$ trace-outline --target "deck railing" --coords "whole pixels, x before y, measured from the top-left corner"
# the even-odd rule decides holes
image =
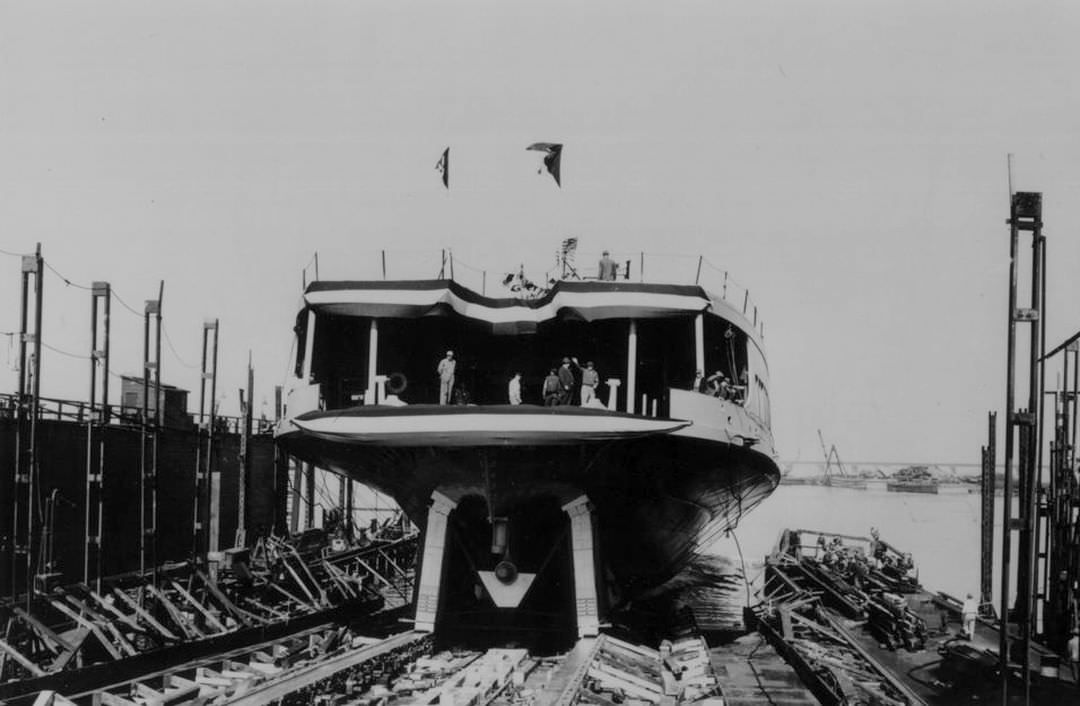
[[[126,407],[110,405],[105,409],[99,404],[92,406],[86,401],[43,398],[38,398],[38,409],[37,420],[42,421],[63,421],[79,423],[88,423],[105,415],[106,423],[124,426],[139,426],[142,422],[141,408]],[[219,433],[238,434],[243,431],[243,417],[215,415],[214,430]],[[0,393],[0,419],[16,419],[18,415],[18,394]],[[253,433],[268,433],[272,431],[272,423],[256,419],[253,425]],[[171,424],[167,419],[162,427],[189,430],[196,428],[196,423],[192,415],[188,415],[190,423],[185,425]]]
[[[514,263],[497,270],[475,265],[456,256],[451,249],[429,251],[377,250],[328,265],[325,257],[320,270],[317,255],[303,271],[303,285],[319,280],[380,280],[449,279],[483,295],[497,298],[535,295],[559,280],[585,281],[598,280],[598,263],[602,255],[600,251],[575,250],[564,258],[561,254],[550,261],[547,268],[521,269]],[[743,314],[747,321],[764,337],[764,323],[747,288],[729,276],[728,272],[702,256],[636,251],[610,250],[610,257],[617,263],[617,281],[699,285]],[[537,289],[513,291],[510,286],[521,286],[521,274]]]

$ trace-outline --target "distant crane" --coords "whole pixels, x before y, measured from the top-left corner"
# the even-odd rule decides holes
[[[825,468],[824,473],[826,480],[830,479],[832,474],[833,461],[835,458],[836,469],[839,476],[848,477],[837,450],[835,444],[831,445],[827,450],[821,430],[819,428],[818,434],[825,460]]]
[[[864,490],[868,487],[866,478],[856,474],[848,474],[843,465],[835,445],[831,445],[827,450],[820,428],[818,434],[825,460],[824,486],[839,487]],[[835,474],[833,470],[833,463],[835,459]]]

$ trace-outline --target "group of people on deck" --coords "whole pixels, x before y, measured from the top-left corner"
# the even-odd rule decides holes
[[[741,404],[745,402],[749,376],[748,371],[745,367],[740,375],[738,384],[718,370],[706,378],[700,369],[696,371],[695,379],[691,386],[691,390]]]
[[[542,384],[541,395],[545,406],[575,405],[575,387],[580,386],[580,392],[577,396],[577,403],[584,407],[604,407],[595,393],[601,379],[593,361],[588,361],[584,367],[580,366],[576,357],[563,357],[561,366],[552,368]],[[447,351],[445,356],[437,365],[436,372],[439,378],[439,405],[454,404],[456,362],[453,351]],[[507,384],[507,397],[510,405],[522,405],[522,373],[515,371]]]
[[[596,395],[596,389],[599,384],[599,374],[592,361],[588,361],[583,369],[579,366],[577,358],[564,357],[561,366],[557,368],[551,368],[543,383],[542,396],[545,406],[551,406],[570,405],[574,404],[574,389],[577,379],[571,366],[580,370],[580,394],[579,398],[580,406],[587,407],[604,407]]]
[[[587,362],[584,368],[579,365],[577,358],[564,356],[561,367],[551,368],[542,385],[541,396],[545,406],[575,405],[575,387],[580,379],[580,391],[577,395],[577,403],[584,407],[604,407],[595,393],[599,384],[599,375],[592,361]],[[437,364],[436,371],[439,381],[439,405],[463,403],[463,394],[459,388],[455,388],[456,361],[453,350],[448,350],[444,358]],[[615,281],[618,271],[618,265],[610,256],[609,251],[605,250],[598,264],[598,279],[602,281]],[[510,405],[522,405],[521,372],[514,372],[507,385],[507,397]],[[571,366],[580,371],[577,376]]]

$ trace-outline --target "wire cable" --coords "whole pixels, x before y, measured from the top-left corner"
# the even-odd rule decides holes
[[[125,308],[132,313],[141,318],[145,315],[132,307],[125,301],[121,298],[115,289],[110,287],[111,296]]]
[[[47,261],[43,260],[44,266],[64,282],[66,286],[73,287],[87,291],[92,291],[92,287],[83,285],[73,282],[58,271]]]
[[[69,352],[55,347],[41,341],[41,346],[51,351],[73,358],[85,360],[89,360],[92,358],[88,355],[82,355]]]
[[[181,365],[190,369],[200,369],[200,366],[194,365],[187,362],[179,355],[169,335],[163,320],[161,329],[163,338],[172,354]]]

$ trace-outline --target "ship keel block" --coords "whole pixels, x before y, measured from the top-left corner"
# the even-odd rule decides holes
[[[571,525],[571,536],[574,576],[575,603],[578,633],[579,637],[589,637],[598,635],[599,628],[594,545],[591,509],[587,495],[582,495],[562,507],[569,516]]]
[[[499,608],[515,608],[519,606],[536,578],[536,574],[519,574],[509,583],[504,583],[494,571],[478,571],[477,573],[484,587],[495,606]]]
[[[415,628],[420,631],[433,632],[437,620],[449,515],[456,507],[456,503],[438,491],[433,491],[432,502],[429,508],[426,527],[420,580],[417,595],[415,619]]]

